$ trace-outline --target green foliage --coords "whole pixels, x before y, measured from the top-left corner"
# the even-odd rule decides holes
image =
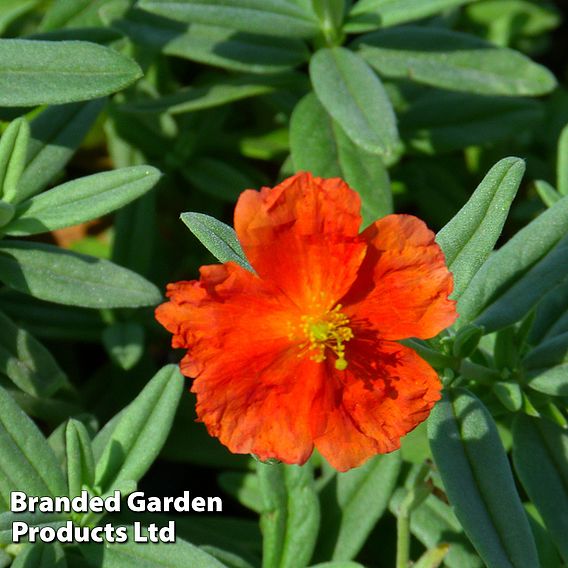
[[[508,209],[515,196],[525,169],[523,162],[515,158],[507,158],[496,164],[483,180],[467,203],[460,211],[437,235],[437,241],[445,255],[447,264],[454,276],[454,289],[453,296],[456,300],[462,295],[472,279],[487,259],[499,237],[508,213]]]
[[[137,482],[144,474],[158,455],[168,435],[183,387],[183,378],[176,367],[170,365],[162,369],[148,384],[139,396],[120,416],[106,440],[96,464],[95,483],[103,492],[109,491],[118,484],[128,481]]]
[[[263,501],[260,525],[263,535],[263,568],[291,568],[299,565],[306,566],[310,560],[316,540],[320,521],[320,509],[314,484],[312,469],[308,466],[289,466],[258,463],[257,467],[260,489]]]
[[[184,223],[201,242],[219,261],[224,262],[233,261],[245,268],[252,271],[252,268],[248,262],[233,229],[226,225],[209,216],[197,213],[182,213],[181,218]]]
[[[490,568],[521,567],[529,568],[538,565],[537,553],[529,525],[516,490],[510,468],[495,425],[489,413],[475,396],[465,390],[454,389],[436,406],[429,421],[429,435],[433,454],[446,490],[461,523],[477,550]]]
[[[568,499],[568,97],[564,52],[568,13],[561,2],[526,0],[4,0],[0,2],[0,538],[0,568],[202,567],[207,568],[360,568],[382,566],[429,568],[563,568],[568,562],[566,543]],[[200,265],[231,261],[254,273],[230,221],[241,191],[269,186],[301,170],[323,178],[340,177],[361,196],[363,228],[392,212],[417,215],[433,230],[453,276],[459,320],[435,338],[401,340],[437,370],[443,391],[428,420],[402,440],[402,450],[375,457],[346,473],[336,473],[316,451],[304,466],[259,462],[249,455],[234,456],[196,420],[195,399],[173,361],[179,360],[151,314],[168,282],[197,279]],[[135,523],[167,525],[174,513],[84,513],[9,512],[10,491],[56,496],[129,494],[140,487],[150,495],[222,495],[222,513],[176,514],[177,542],[138,544],[132,541]],[[12,524],[17,520],[38,528],[125,526],[130,534],[128,543],[12,543]],[[193,317],[175,325],[193,341],[197,323]],[[211,412],[223,412],[225,401],[220,396]],[[215,349],[215,338],[198,338]]]
[[[309,171],[318,176],[325,177],[340,177],[361,194],[363,225],[366,226],[381,217],[392,212],[392,198],[388,174],[381,157],[367,151],[350,140],[338,123],[334,121],[314,95],[310,93],[297,105],[291,118],[290,133],[291,154],[294,166],[297,171]]]
[[[35,40],[11,39],[2,39],[0,43],[0,91],[0,106],[31,106],[43,104],[58,104],[97,98],[121,90],[141,77],[141,71],[135,62],[111,49],[86,42],[47,42]]]
[[[321,49],[313,57],[310,64],[310,75],[315,92],[320,102],[353,142],[369,152],[382,155],[387,159],[392,160],[399,144],[395,118],[382,83],[362,59],[345,48]]]
[[[407,78],[428,85],[441,88],[487,95],[530,96],[546,94],[555,88],[556,80],[548,70],[515,51],[495,47],[470,35],[444,30],[422,27],[406,26],[367,34],[358,39],[354,45],[369,64],[387,78]]]

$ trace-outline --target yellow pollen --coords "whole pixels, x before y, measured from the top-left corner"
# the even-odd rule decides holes
[[[301,344],[300,347],[305,348],[310,352],[310,358],[318,363],[323,362],[326,358],[326,348],[330,349],[336,356],[335,368],[339,370],[345,370],[348,364],[345,358],[345,343],[352,339],[354,335],[349,325],[349,318],[340,311],[342,307],[339,303],[336,307],[322,316],[302,316],[301,321],[301,329],[307,338],[307,342]]]

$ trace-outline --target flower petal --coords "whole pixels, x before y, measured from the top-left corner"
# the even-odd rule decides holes
[[[254,453],[262,459],[276,458],[288,463],[304,463],[312,453],[313,445],[309,422],[312,399],[322,379],[322,366],[306,358],[298,358],[299,348],[289,337],[301,317],[295,305],[274,286],[233,263],[202,267],[200,281],[181,282],[167,286],[170,301],[156,308],[157,320],[174,334],[173,346],[187,348],[188,352],[180,364],[184,375],[195,377],[191,390],[197,394],[197,412],[199,420],[205,423],[211,435],[216,436],[234,453]]]
[[[399,448],[401,438],[426,419],[435,402],[440,398],[441,384],[435,371],[412,350],[393,342],[379,342],[374,331],[360,331],[350,343],[347,354],[349,365],[346,371],[338,371],[328,364],[328,372],[334,376],[330,384],[336,384],[334,395],[319,398],[322,406],[316,411],[327,417],[325,425],[319,425],[322,432],[314,441],[317,448],[333,467],[342,471],[358,466],[377,453],[388,453]]]
[[[235,209],[235,228],[246,255],[256,272],[263,278],[274,281],[293,301],[307,312],[319,307],[329,309],[344,295],[356,278],[357,271],[364,257],[366,245],[357,234],[361,221],[359,195],[339,179],[328,179],[314,178],[310,173],[302,173],[290,178],[273,189],[263,188],[260,192],[249,190],[242,193]]]
[[[434,336],[454,322],[457,317],[454,301],[447,299],[453,288],[453,279],[445,264],[443,252],[434,240],[435,236],[420,219],[408,215],[389,215],[371,225],[362,235],[368,243],[367,254],[360,268],[358,277],[349,292],[340,302],[346,306],[345,311],[350,317],[364,319],[378,331],[383,339],[393,340],[414,337],[426,339]]]

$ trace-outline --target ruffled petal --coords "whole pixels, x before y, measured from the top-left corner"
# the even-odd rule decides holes
[[[434,240],[435,236],[420,219],[408,215],[390,215],[369,226],[362,235],[368,243],[367,253],[359,271],[357,279],[348,293],[341,301],[348,315],[362,319],[379,332],[382,339],[394,340],[412,337],[426,339],[434,336],[454,322],[457,317],[454,301],[447,298],[453,289],[453,279],[445,264],[443,252]]]
[[[301,173],[285,181],[273,189],[264,188],[259,192],[250,189],[242,193],[235,209],[235,228],[246,255],[254,269],[261,277],[274,282],[299,306],[308,312],[321,308],[328,309],[347,291],[355,279],[365,253],[366,245],[357,234],[361,222],[359,195],[339,179],[328,179],[314,178],[310,173]]]
[[[313,448],[313,439],[310,424],[311,412],[315,397],[323,380],[323,366],[304,357],[298,358],[296,350],[290,350],[276,355],[272,352],[259,352],[247,357],[244,353],[221,355],[194,381],[192,389],[197,395],[197,413],[200,421],[204,422],[210,434],[216,437],[234,453],[253,453],[261,459],[276,458],[286,463],[303,464],[311,455]]]
[[[292,335],[299,322],[300,314],[293,303],[275,287],[233,263],[202,267],[200,281],[181,282],[167,286],[170,301],[157,308],[156,317],[173,335],[173,347],[189,349],[181,364],[181,370],[186,375],[195,378],[191,390],[197,394],[197,418],[205,424],[211,435],[215,436],[234,453],[254,453],[262,459],[273,457],[288,463],[304,463],[312,453],[313,445],[309,422],[312,400],[322,378],[322,366],[304,357],[297,357],[300,350]]]
[[[346,371],[338,371],[330,364],[326,365],[330,377],[329,384],[335,386],[327,391],[327,396],[318,396],[320,422],[312,421],[312,427],[318,428],[320,433],[314,440],[315,445],[332,466],[341,471],[356,467],[377,453],[387,453],[400,448],[400,439],[426,419],[435,402],[440,398],[441,384],[435,371],[412,350],[393,342],[381,342],[372,330],[359,330],[355,339],[350,342],[346,355],[349,365]],[[320,421],[325,415],[325,422]]]

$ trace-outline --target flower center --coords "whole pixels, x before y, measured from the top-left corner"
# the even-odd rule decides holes
[[[345,358],[345,343],[352,339],[354,336],[349,324],[349,318],[340,311],[342,307],[339,303],[336,307],[322,316],[302,316],[302,322],[301,327],[307,338],[307,342],[301,344],[301,348],[307,348],[311,353],[310,358],[317,362],[323,362],[326,358],[326,348],[329,348],[336,355],[335,368],[339,370],[345,370],[348,364]]]

